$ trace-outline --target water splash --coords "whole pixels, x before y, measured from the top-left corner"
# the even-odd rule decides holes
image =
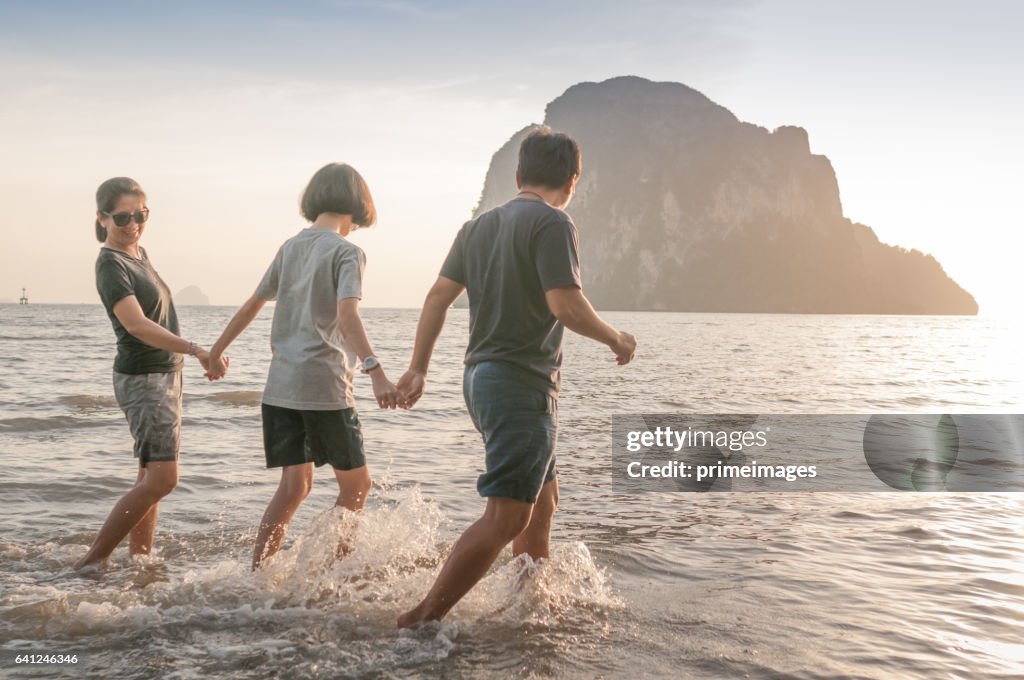
[[[390,502],[359,514],[336,507],[319,515],[306,533],[291,546],[274,557],[256,577],[257,586],[281,604],[335,607],[345,604],[361,603],[368,607],[394,608],[396,602],[407,600],[422,589],[422,567],[437,564],[441,543],[440,530],[443,517],[438,505],[424,500],[418,488],[402,491]],[[338,558],[347,550],[343,559]]]
[[[361,514],[335,507],[318,515],[304,532],[255,574],[239,559],[226,559],[176,572],[158,556],[131,559],[117,552],[108,571],[85,578],[68,573],[27,572],[0,600],[0,643],[9,649],[20,639],[131,638],[149,629],[229,631],[234,647],[217,644],[215,636],[206,639],[208,653],[223,660],[242,652],[279,657],[289,649],[278,637],[298,636],[308,648],[311,638],[339,639],[366,646],[357,661],[368,670],[417,664],[445,658],[455,646],[461,630],[559,626],[603,618],[603,613],[620,606],[605,576],[582,542],[556,546],[550,559],[536,563],[524,556],[513,559],[507,549],[493,571],[454,609],[447,622],[431,624],[411,633],[395,630],[396,615],[415,605],[428,590],[449,552],[454,535],[438,505],[424,499],[418,487],[392,490]],[[51,544],[33,549],[5,543],[0,551],[7,559],[40,561],[67,566],[77,558],[80,546]],[[274,638],[257,631],[279,631]],[[238,637],[253,638],[239,647]]]

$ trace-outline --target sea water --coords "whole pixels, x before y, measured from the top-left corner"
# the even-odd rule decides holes
[[[482,446],[461,401],[461,358],[467,334],[467,312],[453,309],[435,354],[425,395],[413,411],[376,410],[366,377],[357,377],[356,393],[375,487],[362,517],[333,508],[337,486],[327,468],[316,471],[313,491],[294,518],[283,551],[259,574],[248,571],[257,524],[279,478],[263,466],[258,402],[269,359],[269,309],[233,344],[229,378],[209,384],[193,360],[186,367],[180,486],[161,503],[154,556],[133,561],[121,546],[105,572],[83,577],[70,573],[112,506],[136,479],[129,432],[111,390],[113,332],[100,306],[0,305],[0,677],[522,677],[862,678],[1019,677],[1024,674],[1024,500],[1015,494],[847,493],[615,494],[611,482],[611,416],[615,413],[1020,413],[1024,396],[1021,334],[1011,325],[983,318],[943,317],[608,313],[608,319],[640,339],[635,363],[619,368],[609,350],[567,332],[558,449],[561,496],[551,560],[538,564],[503,553],[489,575],[441,623],[399,633],[394,619],[424,596],[458,534],[483,511],[474,483],[482,467]],[[409,359],[418,311],[368,309],[363,313],[369,335],[389,376],[396,381]],[[179,309],[185,336],[209,345],[233,313],[229,307]],[[76,655],[76,665],[15,665],[17,655]],[[335,557],[341,541],[352,547],[346,558]]]

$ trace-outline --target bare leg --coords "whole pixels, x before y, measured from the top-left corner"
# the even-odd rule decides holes
[[[401,615],[398,620],[398,628],[408,627],[420,622],[440,619],[484,576],[503,548],[526,528],[530,521],[533,504],[508,498],[489,498],[484,515],[462,534],[429,593],[416,608]]]
[[[158,515],[159,503],[154,503],[150,510],[135,526],[129,534],[129,554],[133,556],[138,555],[151,555]],[[140,466],[136,486],[142,483],[146,474],[146,468]]]
[[[357,512],[362,509],[372,485],[370,474],[367,465],[347,471],[334,470],[339,487],[339,494],[335,505]]]
[[[149,462],[146,475],[120,499],[108,516],[97,537],[87,554],[73,567],[77,570],[95,563],[105,561],[116,547],[153,508],[160,500],[174,489],[178,480],[178,466],[176,460],[166,462]]]
[[[545,559],[550,556],[550,537],[552,521],[558,504],[558,483],[557,478],[544,484],[533,509],[529,524],[513,541],[512,548],[514,557],[526,552],[534,560]]]
[[[347,471],[334,470],[339,487],[339,491],[336,506],[355,512],[360,512],[363,508],[372,485],[370,474],[367,465]],[[352,549],[351,538],[345,535],[337,547],[336,556],[340,558],[348,554]]]
[[[260,567],[262,562],[278,552],[286,534],[287,528],[295,512],[311,490],[313,471],[313,462],[283,467],[281,479],[278,488],[266,509],[260,524],[253,557],[252,567],[254,571]]]

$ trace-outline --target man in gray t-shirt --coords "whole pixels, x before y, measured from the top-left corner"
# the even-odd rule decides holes
[[[458,233],[440,272],[442,276],[466,287],[470,304],[470,335],[465,362],[468,367],[485,361],[500,361],[521,369],[525,379],[556,398],[559,385],[563,324],[552,314],[545,296],[547,291],[564,287],[581,288],[577,230],[568,214],[544,201],[522,194],[516,198],[468,222]]]
[[[531,132],[522,142],[516,178],[519,196],[469,221],[459,232],[421,313],[412,362],[398,385],[400,406],[412,407],[422,394],[430,357],[450,305],[464,290],[469,293],[470,335],[465,361],[463,392],[471,416],[485,443],[485,471],[477,480],[478,493],[488,499],[485,514],[461,536],[429,593],[418,606],[398,617],[399,628],[443,617],[483,576],[504,547],[511,541],[514,555],[526,554],[536,561],[549,557],[550,529],[558,498],[554,451],[557,438],[557,402],[563,326],[610,346],[621,366],[632,360],[636,339],[602,321],[582,293],[576,227],[564,210],[573,196],[581,167],[581,156],[575,140],[544,127]]]

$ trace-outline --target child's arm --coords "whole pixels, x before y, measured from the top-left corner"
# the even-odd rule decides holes
[[[358,311],[359,298],[344,298],[337,303],[339,327],[346,342],[361,360],[374,355]],[[379,366],[369,371],[372,380],[374,395],[381,408],[396,408],[397,402],[397,390],[394,384],[387,379],[383,366]]]
[[[226,372],[228,361],[226,357],[222,357],[223,353],[227,348],[255,318],[267,301],[260,297],[253,295],[242,305],[229,322],[220,336],[210,350],[210,368],[207,375],[211,380],[221,378]]]

